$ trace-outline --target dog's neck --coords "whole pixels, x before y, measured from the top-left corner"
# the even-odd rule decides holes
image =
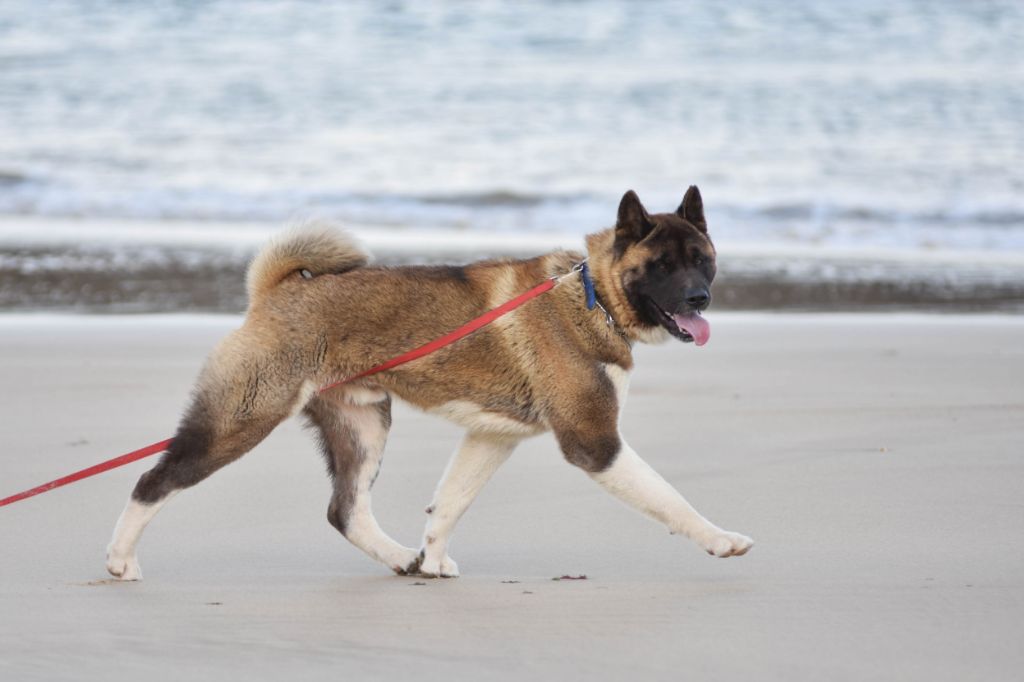
[[[643,323],[629,302],[622,285],[621,274],[615,271],[613,246],[615,235],[614,227],[603,231],[588,235],[586,239],[588,262],[593,278],[597,295],[625,336],[631,341],[636,342],[656,343],[663,341],[667,334],[659,328],[653,328]]]

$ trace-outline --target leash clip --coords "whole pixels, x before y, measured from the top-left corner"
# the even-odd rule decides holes
[[[586,263],[589,258],[589,256],[578,263],[574,264],[570,270],[560,275],[556,275],[549,277],[550,280],[555,282],[556,286],[560,284],[563,280],[583,271],[586,267]]]

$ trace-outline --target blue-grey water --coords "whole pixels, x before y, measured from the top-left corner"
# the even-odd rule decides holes
[[[621,192],[634,187],[653,210],[671,210],[691,182],[701,185],[715,234],[723,240],[921,249],[1024,250],[1024,3],[933,0],[665,2],[405,2],[325,3],[242,0],[173,3],[6,0],[0,3],[0,215],[275,221],[310,212],[376,226],[579,232],[609,225]]]

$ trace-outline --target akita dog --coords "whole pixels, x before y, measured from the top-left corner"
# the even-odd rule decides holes
[[[716,253],[708,234],[701,196],[693,185],[675,212],[650,215],[632,190],[622,197],[615,227],[588,236],[586,258],[592,280],[585,271],[467,337],[407,365],[324,391],[319,389],[435,339],[548,279],[574,271],[586,256],[564,250],[526,260],[490,260],[457,267],[370,267],[367,255],[342,233],[326,225],[307,225],[285,233],[256,256],[247,274],[249,306],[244,324],[216,347],[198,378],[192,402],[161,460],[138,480],[107,549],[107,571],[125,581],[141,578],[135,548],[146,525],[175,492],[193,485],[248,452],[286,418],[300,411],[316,430],[334,483],[327,518],[350,542],[397,573],[439,577],[458,576],[458,567],[445,551],[454,526],[487,481],[523,438],[552,430],[565,457],[613,495],[718,557],[742,555],[754,545],[750,537],[722,530],[707,520],[628,446],[617,428],[637,342],[657,343],[671,337],[703,345],[710,329],[700,313],[709,305]],[[402,546],[383,532],[371,511],[371,488],[379,469],[390,424],[392,395],[465,426],[467,432],[436,489],[420,549]],[[589,285],[598,305],[586,306]]]

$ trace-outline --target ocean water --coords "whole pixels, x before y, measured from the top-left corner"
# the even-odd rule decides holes
[[[381,230],[456,230],[467,239],[487,233],[583,233],[612,224],[620,194],[633,187],[654,212],[673,209],[690,183],[700,184],[714,235],[720,242],[904,250],[1024,251],[1024,2],[871,0],[857,2],[740,0],[729,2],[394,2],[328,3],[239,0],[175,3],[6,0],[0,3],[0,217],[82,217],[81,234],[111,218],[141,219],[144,224],[219,221],[270,223],[313,213]]]

